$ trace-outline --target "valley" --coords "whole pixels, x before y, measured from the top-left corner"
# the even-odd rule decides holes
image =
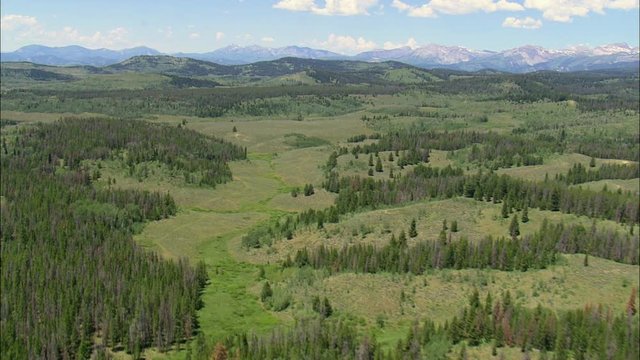
[[[125,315],[84,304],[69,305],[68,330],[55,330],[50,316],[39,338],[41,355],[52,351],[42,339],[73,345],[69,357],[81,357],[79,345],[66,338],[82,333],[87,339],[85,353],[94,358],[209,359],[223,348],[230,358],[403,358],[466,359],[559,359],[598,358],[605,350],[624,360],[638,355],[638,315],[635,310],[639,281],[638,71],[634,68],[572,73],[539,72],[522,74],[428,70],[396,62],[375,63],[289,58],[245,65],[220,65],[198,60],[153,55],[137,57],[106,67],[61,67],[2,62],[2,261],[19,270],[22,260],[5,249],[8,242],[18,250],[27,219],[28,204],[18,205],[30,190],[51,198],[50,206],[64,208],[69,227],[85,215],[100,229],[116,229],[123,234],[118,246],[139,250],[148,264],[166,264],[166,273],[144,269],[113,281],[113,287],[154,279],[154,287],[136,287],[157,299]],[[3,329],[3,343],[18,359],[27,337],[20,318],[2,315],[16,329],[10,334]],[[175,290],[163,279],[170,276],[181,281],[190,301],[162,302],[162,295]],[[32,280],[11,274],[3,264],[3,279],[15,279],[1,291],[13,293],[12,302],[25,301],[16,289]],[[79,258],[102,251],[99,245],[70,245],[67,256]],[[160,323],[142,321],[155,306],[165,309]],[[20,181],[41,176],[42,186],[34,191]],[[109,267],[129,260],[112,251]],[[140,199],[146,196],[168,197],[147,206]],[[63,195],[68,183],[82,191]],[[119,191],[128,194],[126,199],[112,200]],[[92,333],[77,330],[91,323]],[[77,234],[78,244],[91,231]],[[188,269],[200,272],[195,282]],[[157,206],[167,211],[153,215]]]

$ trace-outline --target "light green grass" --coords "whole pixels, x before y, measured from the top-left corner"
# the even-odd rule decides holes
[[[490,290],[495,300],[503,291],[509,290],[517,303],[533,309],[539,304],[560,311],[579,308],[587,304],[601,304],[623,311],[632,289],[638,286],[638,267],[601,259],[591,258],[589,267],[583,267],[583,255],[565,255],[563,263],[546,269],[523,272],[504,272],[493,270],[439,270],[421,276],[384,274],[366,274],[344,273],[326,277],[309,285],[292,282],[289,289],[298,303],[317,294],[328,297],[337,313],[348,314],[365,319],[373,328],[377,327],[376,321],[380,316],[385,322],[384,328],[379,330],[379,339],[391,341],[385,345],[393,345],[392,340],[406,335],[406,329],[416,319],[430,319],[439,323],[443,323],[459,312],[468,302],[468,297],[477,287],[483,299]],[[403,291],[405,295],[403,301],[401,295]]]
[[[549,179],[553,180],[556,174],[566,174],[571,169],[574,164],[579,163],[588,168],[591,157],[580,154],[573,153],[571,154],[554,155],[546,159],[542,165],[525,166],[498,170],[497,174],[503,174],[527,180],[538,181],[544,180],[547,174]],[[596,168],[605,163],[628,164],[633,162],[624,160],[608,159],[596,159]]]
[[[288,185],[293,187],[296,186],[301,187],[309,183],[313,184],[319,187],[324,180],[324,173],[323,168],[331,151],[328,147],[315,147],[314,148],[294,149],[280,153],[273,159],[274,170],[282,180]]]
[[[609,179],[590,182],[574,185],[571,187],[579,187],[596,191],[602,191],[605,186],[610,191],[616,191],[620,190],[624,192],[629,191],[635,194],[640,193],[640,178],[633,179],[629,179],[625,180],[617,179]]]
[[[0,113],[0,119],[14,120],[27,123],[32,122],[52,122],[60,119],[66,117],[104,117],[105,115],[98,114],[92,113],[82,113],[78,114],[68,113],[51,113],[23,112],[3,110]]]
[[[266,153],[283,152],[290,150],[290,146],[284,142],[285,135],[292,133],[298,133],[328,140],[333,143],[346,140],[350,136],[366,133],[372,133],[360,119],[358,113],[324,118],[307,118],[303,121],[298,121],[276,116],[267,118],[248,119],[241,117],[227,117],[220,119],[212,119],[177,116],[158,115],[154,117],[154,121],[177,124],[186,118],[188,122],[187,127],[210,135],[214,135],[247,147],[250,152]],[[232,131],[235,125],[237,132]]]
[[[367,177],[369,168],[374,169],[373,178],[379,180],[389,179],[392,168],[394,176],[403,175],[412,170],[416,166],[412,165],[405,166],[401,169],[398,165],[398,159],[402,156],[403,152],[399,152],[399,156],[396,156],[394,151],[382,151],[378,153],[383,166],[383,171],[379,172],[375,171],[375,166],[377,158],[373,155],[373,166],[368,166],[369,158],[369,154],[359,154],[357,158],[350,153],[339,156],[337,170],[341,176],[356,176]],[[447,151],[431,150],[430,155],[429,162],[422,165],[434,167],[442,167],[459,165],[461,164],[447,158]],[[389,154],[393,154],[393,161],[389,161]]]
[[[449,229],[453,220],[458,222],[458,232],[454,233],[447,231],[447,235],[451,234],[453,240],[465,237],[472,241],[477,241],[489,235],[508,237],[511,218],[502,218],[501,213],[502,205],[488,202],[481,202],[466,198],[454,198],[445,200],[423,201],[405,205],[344,215],[338,224],[325,224],[323,229],[319,230],[314,226],[296,231],[292,240],[279,239],[269,248],[253,250],[247,254],[247,261],[259,262],[284,260],[288,255],[293,257],[298,249],[323,245],[339,247],[352,244],[367,243],[381,246],[388,243],[393,232],[397,237],[401,230],[408,232],[412,218],[417,220],[418,237],[409,239],[410,244],[417,241],[437,239],[443,226],[443,221],[447,220]],[[529,213],[530,222],[520,224],[521,236],[536,233],[545,219],[552,223],[580,224],[590,229],[593,220],[587,217],[530,208]],[[597,228],[609,229],[623,233],[627,232],[628,228],[610,220],[596,220]],[[634,230],[639,231],[637,225]]]

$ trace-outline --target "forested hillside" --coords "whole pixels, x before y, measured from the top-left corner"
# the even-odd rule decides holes
[[[168,261],[143,250],[133,242],[132,236],[137,224],[176,215],[176,205],[170,194],[93,186],[101,174],[89,172],[83,165],[84,160],[120,159],[130,166],[147,161],[158,161],[181,170],[197,174],[202,185],[212,186],[231,180],[227,161],[244,158],[244,149],[185,129],[112,119],[70,119],[23,129],[7,140],[3,136],[1,229],[2,295],[2,353],[8,358],[86,358],[95,353],[94,342],[97,337],[103,346],[116,347],[123,346],[129,353],[138,354],[146,347],[153,346],[163,349],[190,338],[197,329],[196,311],[201,307],[200,294],[207,280],[207,274],[203,264],[189,264],[186,260]]]

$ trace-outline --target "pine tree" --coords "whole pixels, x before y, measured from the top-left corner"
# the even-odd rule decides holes
[[[589,253],[585,254],[583,264],[586,267],[590,266],[589,265],[589,256],[588,254]]]
[[[376,172],[383,172],[383,167],[381,159],[378,156],[375,167]]]
[[[373,159],[373,155],[371,152],[369,158],[368,162],[368,166],[370,166],[370,167],[374,165]]]
[[[410,237],[413,238],[417,237],[418,233],[416,227],[416,221],[414,217],[411,222],[409,232],[408,232]]]
[[[261,295],[260,297],[262,302],[264,302],[273,296],[273,292],[270,285],[268,281],[266,281],[262,288]]]
[[[628,316],[633,316],[637,313],[636,304],[636,298],[637,288],[633,288],[629,299],[627,303],[626,311]]]
[[[374,174],[373,169],[369,168],[368,172],[368,176],[373,176]]]
[[[455,233],[459,231],[458,229],[458,225],[457,220],[453,220],[451,223],[451,232]]]
[[[398,238],[398,243],[400,247],[405,247],[407,244],[407,239],[406,234],[404,230],[401,230],[401,231]]]
[[[233,133],[236,133],[237,131],[237,129],[235,125],[232,130]]]
[[[326,318],[330,317],[333,313],[333,309],[327,297],[325,297],[323,303],[323,310],[322,314],[324,318]]]
[[[306,196],[310,196],[314,194],[314,188],[312,184],[306,184],[304,188],[304,195]]]
[[[528,206],[526,203],[525,205],[522,212],[522,217],[521,219],[522,223],[527,223],[529,221],[528,212]]]
[[[560,209],[560,193],[558,189],[556,188],[552,191],[551,196],[551,205],[550,207],[551,211],[559,211]]]
[[[520,235],[520,232],[518,219],[517,214],[513,216],[511,223],[509,227],[509,234],[514,238],[515,238]]]
[[[594,157],[591,157],[589,164],[589,167],[594,168],[596,166],[596,162]]]
[[[503,205],[502,207],[501,214],[503,218],[508,218],[509,216],[509,212],[508,205],[506,201],[507,200],[503,201]]]

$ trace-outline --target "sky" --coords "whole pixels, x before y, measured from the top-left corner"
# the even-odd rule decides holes
[[[166,53],[211,51],[229,45],[256,45],[272,47],[295,45],[325,49],[345,54],[353,54],[368,50],[406,46],[415,47],[431,43],[476,49],[498,51],[525,45],[536,45],[556,49],[579,45],[594,46],[623,42],[636,47],[639,41],[639,0],[161,0],[76,0],[1,0],[1,52],[12,51],[29,44],[56,46],[79,45],[91,48],[121,49],[144,45]]]

